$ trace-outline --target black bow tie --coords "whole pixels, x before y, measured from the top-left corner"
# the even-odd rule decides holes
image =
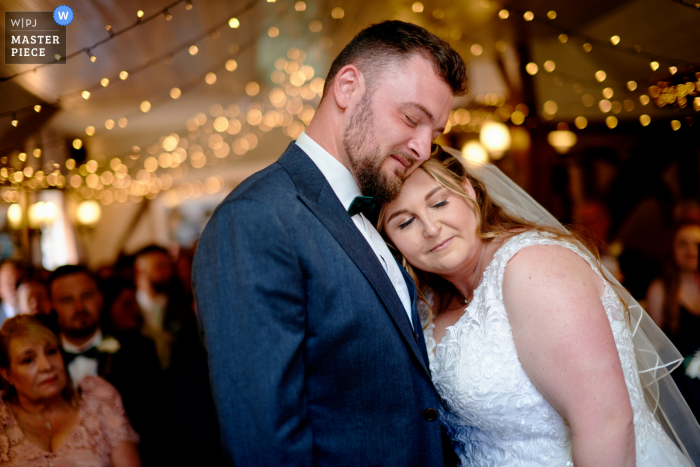
[[[66,366],[70,364],[74,359],[80,356],[90,359],[97,359],[99,355],[98,348],[94,346],[81,353],[76,353],[64,351],[64,362]]]
[[[349,216],[353,216],[362,213],[372,224],[376,226],[380,208],[375,202],[375,198],[368,196],[356,196],[348,209]]]

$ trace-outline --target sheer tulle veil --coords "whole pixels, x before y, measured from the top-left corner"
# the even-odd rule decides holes
[[[629,308],[638,372],[644,389],[647,402],[657,418],[669,435],[696,467],[700,467],[700,427],[679,391],[669,373],[681,364],[682,357],[675,347],[639,304],[621,285],[618,290]],[[442,148],[458,158],[473,176],[484,183],[489,194],[496,202],[511,214],[531,222],[556,228],[566,230],[564,226],[522,189],[493,165],[464,158],[460,152],[453,148]],[[609,271],[604,270],[605,275],[612,283],[620,285]]]

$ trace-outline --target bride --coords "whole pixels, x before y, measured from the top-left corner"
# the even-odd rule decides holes
[[[597,257],[495,168],[471,164],[468,168],[455,157],[438,148],[435,155],[406,180],[400,196],[383,208],[378,224],[388,242],[402,254],[405,265],[415,279],[430,314],[425,332],[434,383],[445,403],[440,416],[463,466],[694,466],[699,429],[667,374],[674,351],[658,350],[666,341],[630,296],[607,276]],[[666,409],[682,415],[667,416]]]

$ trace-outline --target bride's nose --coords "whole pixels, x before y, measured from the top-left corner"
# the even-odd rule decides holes
[[[437,236],[439,233],[441,228],[441,224],[436,220],[429,218],[431,217],[426,217],[423,221],[423,234],[425,238],[429,238]]]

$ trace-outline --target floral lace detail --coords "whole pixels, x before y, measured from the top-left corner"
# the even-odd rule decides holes
[[[436,346],[430,367],[434,383],[444,402],[441,412],[441,420],[463,465],[472,467],[501,466],[572,466],[571,435],[567,422],[535,388],[518,359],[510,322],[503,303],[502,286],[504,272],[509,261],[520,249],[534,245],[555,245],[567,248],[584,258],[602,279],[601,274],[590,255],[569,242],[554,239],[550,234],[531,231],[513,237],[504,243],[496,253],[464,314],[455,325],[448,327],[442,341]],[[656,420],[645,401],[637,369],[631,331],[625,320],[624,308],[611,286],[605,281],[605,292],[601,299],[610,323],[622,365],[634,415],[637,464],[651,467],[659,465],[678,466],[689,465]],[[431,355],[430,338],[433,345],[432,329],[424,331]]]
[[[22,467],[26,466],[39,467],[47,466],[58,467],[107,467],[112,465],[110,457],[112,450],[122,442],[138,442],[139,438],[130,425],[124,411],[120,396],[116,389],[103,379],[96,376],[87,376],[80,383],[81,399],[78,420],[66,442],[54,452],[47,452],[27,440],[6,404],[0,398],[0,464],[8,462],[13,466]]]

